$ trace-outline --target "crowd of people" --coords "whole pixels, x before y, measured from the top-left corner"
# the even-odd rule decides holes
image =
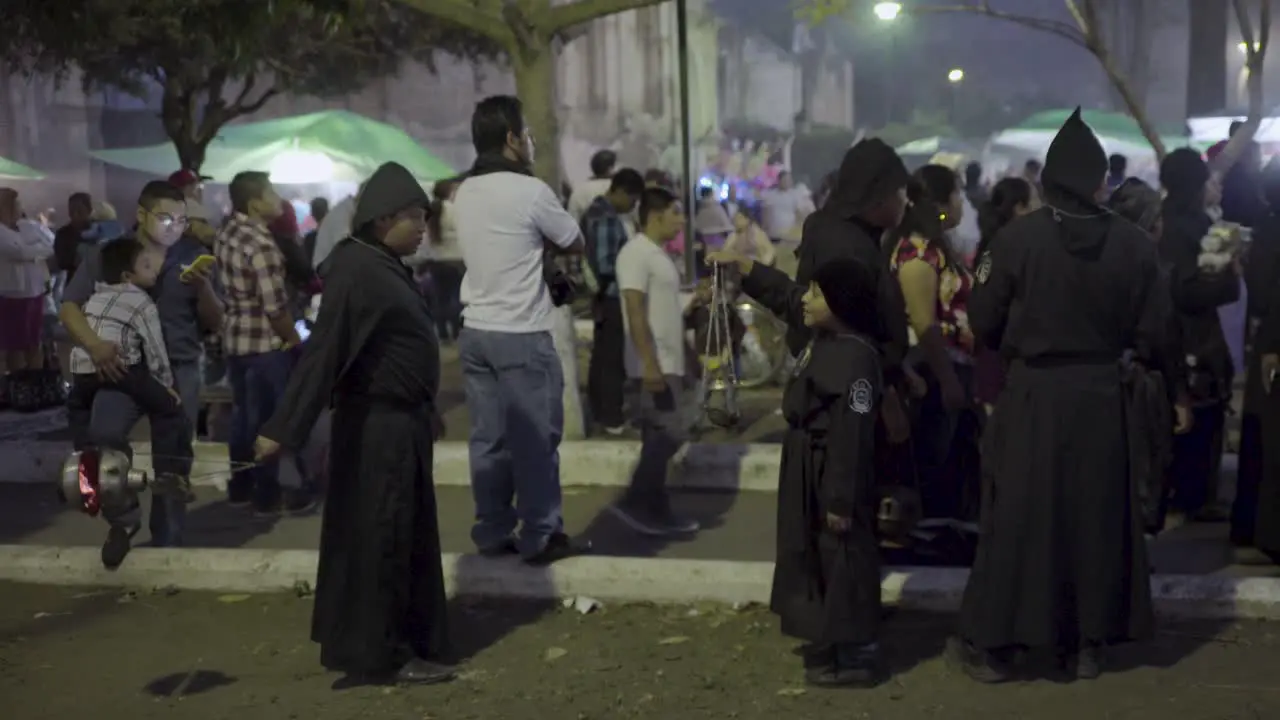
[[[1280,167],[1264,169],[1253,146],[1220,183],[1198,152],[1176,149],[1161,164],[1162,193],[1125,173],[1076,113],[1026,174],[983,186],[981,170],[926,165],[911,174],[891,147],[874,138],[854,144],[817,199],[799,192],[785,173],[754,207],[701,194],[693,238],[684,239],[685,207],[666,178],[621,167],[607,150],[592,158],[592,177],[564,200],[531,172],[536,149],[517,98],[497,95],[477,104],[471,126],[477,159],[468,171],[427,191],[403,166],[386,162],[347,201],[311,204],[319,226],[305,235],[266,173],[243,172],[230,182],[231,215],[215,228],[200,200],[200,176],[186,170],[142,188],[130,230],[82,193],[69,198],[70,222],[54,234],[25,218],[16,192],[0,189],[0,316],[10,393],[53,365],[41,342],[47,300],[56,296],[59,332],[65,332],[69,419],[77,447],[129,450],[129,432],[142,414],[150,419],[157,483],[148,519],[153,545],[181,546],[202,383],[224,373],[232,394],[230,502],[263,514],[309,511],[316,503],[316,487],[281,487],[279,464],[302,453],[322,415],[331,411],[333,433],[312,630],[324,665],[353,679],[427,684],[452,678],[431,452],[444,430],[439,407],[440,342],[456,341],[465,384],[476,552],[541,567],[592,549],[563,525],[559,456],[566,383],[559,331],[576,296],[586,294],[595,320],[587,404],[602,433],[627,434],[630,408],[642,442],[632,481],[609,510],[639,534],[682,536],[700,528],[668,498],[666,472],[700,414],[706,353],[687,347],[688,331],[704,333],[713,291],[743,292],[786,323],[793,364],[780,409],[787,424],[778,494],[777,557],[771,604],[787,634],[805,641],[806,678],[819,686],[870,686],[883,681],[880,596],[881,546],[905,543],[921,517],[957,522],[974,536],[973,568],[950,658],[976,681],[999,682],[1015,676],[1025,649],[1055,651],[1078,679],[1100,674],[1106,645],[1149,637],[1153,625],[1145,539],[1169,525],[1168,515],[1211,522],[1234,369],[1217,309],[1249,288],[1247,390],[1231,541],[1280,559],[1279,459],[1262,446],[1275,418],[1268,393],[1280,363],[1280,317],[1271,286],[1280,262]],[[107,508],[103,565],[119,567],[141,525],[137,498]],[[683,275],[683,241],[697,242],[701,274],[723,273],[723,284]],[[955,238],[969,208],[976,208],[980,239],[970,253]],[[782,268],[777,258],[798,225],[795,268]],[[305,318],[310,297],[324,291],[313,324]],[[1242,228],[1253,228],[1245,264]]]

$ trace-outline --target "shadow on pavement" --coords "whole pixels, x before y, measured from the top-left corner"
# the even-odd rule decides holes
[[[49,483],[5,484],[0,490],[3,500],[0,504],[0,544],[19,544],[26,538],[50,526],[59,514],[65,512],[75,512],[74,508],[63,504],[59,498],[52,479]]]
[[[178,699],[214,690],[234,684],[239,680],[219,671],[201,670],[194,670],[185,672],[174,673],[154,680],[146,684],[144,690],[147,694],[160,698],[171,698]]]

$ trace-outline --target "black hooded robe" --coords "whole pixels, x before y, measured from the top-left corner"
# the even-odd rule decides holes
[[[862,646],[876,642],[881,613],[880,558],[875,533],[875,456],[877,412],[883,390],[880,356],[873,339],[852,335],[816,336],[803,352],[784,393],[782,410],[788,426],[783,444],[778,493],[776,552],[770,607],[780,618],[783,633],[819,645],[848,644]],[[802,296],[807,288],[792,282],[780,271],[757,264],[743,280],[743,290],[792,327],[803,326]],[[826,529],[826,513],[852,518],[851,532],[838,536]]]
[[[1265,442],[1265,438],[1275,438],[1280,430],[1280,382],[1274,386],[1270,395],[1264,391],[1259,360],[1263,354],[1280,354],[1280,247],[1280,211],[1273,210],[1254,228],[1246,272],[1249,308],[1246,340],[1247,373],[1240,445],[1240,464],[1235,505],[1232,512],[1232,539],[1241,544],[1251,544],[1266,553],[1276,562],[1280,562],[1280,445]]]
[[[376,241],[351,236],[338,244],[327,261],[324,295],[315,327],[274,416],[261,432],[288,449],[303,446],[320,411],[332,401],[333,411],[329,485],[322,524],[311,638],[321,645],[321,662],[328,669],[355,674],[377,674],[394,671],[411,658],[438,659],[447,649],[447,609],[432,472],[434,402],[439,384],[439,348],[426,302],[401,260]],[[382,168],[368,182],[355,218],[374,219],[427,200],[408,172],[384,174]]]
[[[960,636],[982,651],[1021,645],[1073,652],[1083,643],[1110,643],[1148,637],[1152,631],[1153,616],[1138,488],[1131,482],[1130,442],[1151,440],[1129,436],[1142,428],[1127,420],[1127,392],[1119,359],[1127,348],[1138,348],[1145,361],[1162,370],[1168,368],[1164,298],[1160,296],[1158,260],[1151,240],[1137,226],[1099,209],[1091,199],[1106,173],[1106,155],[1078,114],[1065,125],[1049,151],[1043,175],[1046,207],[1011,222],[996,238],[968,306],[974,333],[1011,360],[1007,385],[998,400],[983,439],[984,503],[979,547],[961,608]]]

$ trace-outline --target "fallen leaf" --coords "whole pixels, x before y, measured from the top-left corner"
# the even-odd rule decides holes
[[[568,650],[558,647],[549,647],[544,654],[544,660],[549,662],[558,659],[567,655]]]
[[[226,595],[218,596],[217,600],[222,603],[238,603],[250,599],[251,595],[247,594],[230,594]]]
[[[690,638],[686,636],[672,636],[660,640],[658,644],[666,646],[673,645],[682,644],[689,641]]]
[[[785,688],[778,691],[777,695],[785,697],[797,697],[806,694],[806,690],[803,688]]]

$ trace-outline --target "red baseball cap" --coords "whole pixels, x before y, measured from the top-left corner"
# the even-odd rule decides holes
[[[211,177],[197,174],[196,172],[188,169],[184,169],[173,173],[168,177],[168,182],[178,188],[182,189],[192,185],[199,184],[212,178]]]

